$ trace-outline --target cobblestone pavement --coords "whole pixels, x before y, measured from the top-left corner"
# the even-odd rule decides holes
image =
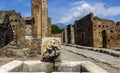
[[[73,60],[77,61],[75,60],[81,61],[86,60],[84,61],[88,60],[91,61],[95,63],[101,67],[105,69],[111,73],[120,73],[120,58],[116,57],[106,54],[93,51],[81,49],[78,49],[74,47],[66,46],[62,46],[62,47],[64,50],[63,56],[63,60]],[[71,53],[66,52],[68,51],[71,51]],[[73,52],[77,54],[76,55],[74,54],[73,53]]]

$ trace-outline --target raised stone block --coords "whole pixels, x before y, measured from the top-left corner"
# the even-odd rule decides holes
[[[69,61],[71,62],[67,61],[65,61],[61,63],[59,70],[61,72],[74,72],[72,73],[76,72],[87,73],[108,73],[108,72],[96,65],[89,61],[80,61],[82,62],[76,61]]]
[[[23,64],[23,72],[44,72],[48,73],[53,71],[53,64],[48,62],[34,61],[25,61]]]
[[[4,69],[0,68],[0,73],[7,73],[8,71]]]
[[[22,61],[16,60],[13,61],[2,66],[1,65],[0,69],[5,69],[3,70],[2,71],[7,70],[5,71],[12,72],[21,72],[22,70]],[[0,70],[0,71],[1,71],[1,70]]]
[[[41,62],[39,61],[27,61],[23,62],[23,72],[39,72],[40,70],[40,66]]]
[[[108,72],[98,66],[91,62],[87,61],[85,63],[84,61],[81,65],[89,71],[87,72],[94,73],[108,73]]]

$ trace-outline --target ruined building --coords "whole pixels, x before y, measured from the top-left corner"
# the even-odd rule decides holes
[[[68,26],[62,34],[63,35],[65,36],[62,36],[64,44],[65,43],[67,43],[72,44],[71,39],[73,39],[71,36],[71,32],[73,36],[74,35],[74,40],[72,40],[76,43],[74,44],[85,46],[98,47],[111,48],[115,48],[115,49],[119,48],[118,37],[118,28],[116,27],[116,23],[114,21],[103,19],[101,19],[95,16],[93,16],[93,13],[91,13],[82,18],[78,20],[76,20],[73,26],[75,26],[72,28],[75,28],[71,31],[70,27],[71,28],[69,24]],[[73,32],[75,33],[72,33]],[[67,41],[64,41],[65,40]]]
[[[43,37],[47,37],[51,34],[48,35],[48,31],[49,31],[51,30],[47,28],[50,28],[50,24],[49,26],[50,23],[47,22],[51,20],[48,18],[48,5],[47,7],[48,3],[47,5],[48,1],[46,0],[32,0],[32,15],[34,18],[34,22],[35,20],[34,25],[34,37],[41,39]]]
[[[7,13],[9,16],[10,23],[14,32],[15,32],[17,26],[20,22],[22,18],[21,14],[16,12],[15,10],[7,10],[9,11],[4,11],[2,12],[7,12]]]
[[[8,44],[9,42],[13,41],[14,35],[13,36],[13,31],[10,23],[9,14],[6,14],[8,13],[4,11],[0,11],[0,48]]]
[[[9,18],[9,23],[11,24],[12,30],[14,33],[14,43],[19,44],[20,42],[20,28],[19,27],[21,26],[19,26],[22,21],[22,17],[20,13],[18,13],[14,10],[10,10],[6,11],[3,11],[4,14],[6,12],[8,14]],[[23,24],[25,24],[24,22]]]
[[[115,25],[114,21],[103,19],[101,19],[95,16],[93,16],[93,13],[92,13],[88,14],[88,15],[84,17],[79,20],[75,21],[75,34],[76,34],[75,36],[76,44],[80,45],[87,46],[99,47],[112,48],[112,45],[114,45],[113,47],[117,46],[118,45],[116,41],[112,41],[114,40],[117,40],[117,30],[115,30],[116,23]],[[111,45],[111,47],[105,46],[103,45]],[[105,34],[101,33],[104,31],[107,33]],[[112,34],[109,34],[109,30],[111,33]],[[76,40],[80,39],[79,40],[79,41]],[[105,41],[106,38],[106,43]],[[112,36],[113,35],[115,36]],[[109,38],[110,37],[112,38]]]
[[[47,0],[32,0],[32,16],[28,17],[25,17],[23,18],[20,13],[18,13],[14,10],[3,11],[3,13],[6,12],[8,14],[10,22],[9,20],[9,22],[11,25],[14,36],[13,35],[14,40],[13,43],[19,46],[24,43],[25,43],[25,40],[28,39],[28,40],[34,38],[41,39],[43,37],[48,37],[52,36],[51,33],[51,18],[49,17],[48,16]],[[3,18],[2,16],[1,20]]]
[[[10,28],[12,29],[8,32],[12,32],[14,33],[10,33],[8,34],[13,34],[12,38],[15,40],[12,40],[12,43],[18,45],[22,44],[23,42],[26,43],[24,42],[25,38],[25,30],[24,32],[25,28],[25,20],[22,18],[20,13],[18,13],[14,10],[10,10],[6,11],[0,11],[1,12],[4,14],[6,13],[9,19],[10,20],[6,22],[9,23],[9,26],[5,28],[7,29],[11,29]],[[6,19],[6,16],[5,16],[1,18],[1,20]],[[2,28],[1,27],[1,29],[2,29]],[[4,32],[4,31],[3,30],[3,32]],[[0,35],[1,35],[1,34],[0,33]],[[7,35],[6,34],[6,36],[7,36]],[[11,37],[11,36],[10,35],[10,37]],[[8,40],[8,42],[9,42],[9,41]],[[4,46],[5,46],[5,45],[4,44]]]

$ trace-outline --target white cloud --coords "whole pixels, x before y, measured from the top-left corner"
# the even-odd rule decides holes
[[[63,17],[62,15],[59,22],[66,23],[68,23],[75,20],[80,18],[84,16],[90,12],[93,12],[96,16],[105,17],[109,17],[116,16],[120,15],[120,6],[108,7],[104,7],[106,6],[102,3],[96,3],[98,2],[94,3],[89,3],[85,1],[79,1],[72,3],[70,7],[72,8],[69,8],[67,12],[64,14],[63,13]],[[66,14],[68,15],[65,15]]]

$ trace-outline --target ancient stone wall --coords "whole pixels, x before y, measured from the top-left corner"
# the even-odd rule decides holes
[[[105,48],[109,48],[118,49],[119,48],[118,37],[118,29],[116,28],[111,28],[113,29],[108,29],[103,31],[102,33],[103,43],[103,47]]]
[[[26,20],[25,21],[25,35],[28,36],[32,36],[33,34],[33,33],[34,27],[33,29],[34,25],[33,26],[34,22],[33,17],[26,17],[22,19]]]
[[[13,41],[14,36],[13,35],[13,31],[10,23],[9,16],[6,11],[0,11],[0,48],[5,46],[6,45],[10,42]]]
[[[81,19],[76,21],[74,25],[75,26],[74,31],[75,29],[75,40],[77,45],[89,46],[93,46],[93,31],[92,27],[93,25],[91,21],[91,18],[92,14],[91,13]]]
[[[22,18],[20,13],[18,13],[14,10],[10,10],[6,11],[2,11],[7,13],[9,17],[9,21],[11,25],[14,35],[14,43],[17,44],[16,42],[20,41],[18,40],[16,39],[20,39],[18,37],[19,35],[20,34],[15,31],[18,31],[16,30],[20,28],[18,28]]]
[[[94,45],[92,46],[97,47],[103,47],[103,42],[102,31],[106,30],[107,29],[112,29],[115,25],[115,23],[113,21],[109,20],[101,19],[97,17],[92,17],[93,27],[93,39]]]
[[[10,22],[12,26],[12,28],[16,26],[15,25],[19,24],[20,21],[22,17],[20,13],[18,11],[18,13],[14,10],[10,10],[6,12],[8,13],[10,18]]]
[[[22,17],[20,13],[18,13],[14,10],[10,10],[5,12],[9,13],[8,14],[10,19],[10,23],[12,27],[12,28],[14,32],[17,26],[20,22]]]
[[[120,47],[120,22],[118,22],[116,23],[118,30],[118,41]]]
[[[76,41],[79,41],[77,42],[76,43],[76,44],[86,46],[101,47],[103,47],[103,42],[104,42],[103,38],[102,31],[109,29],[114,29],[112,30],[116,29],[114,27],[116,26],[114,22],[110,20],[102,19],[99,18],[95,16],[93,16],[93,13],[91,13],[81,19],[76,21],[74,25],[75,25],[75,37]],[[117,40],[117,35],[113,36],[116,37]],[[113,41],[116,39],[112,40],[112,42],[115,42]],[[107,46],[106,48],[108,48]]]
[[[20,23],[16,26],[15,33],[15,41],[17,46],[18,44],[19,48],[23,49],[21,48],[25,48],[25,43],[26,45],[25,40],[25,20],[21,19]]]
[[[19,24],[20,32],[19,36],[20,34],[20,48],[22,49],[26,47],[26,45],[25,42],[26,44],[25,35],[26,37],[25,32],[25,26],[26,28],[25,24],[25,20],[23,19],[22,18],[20,23]]]

